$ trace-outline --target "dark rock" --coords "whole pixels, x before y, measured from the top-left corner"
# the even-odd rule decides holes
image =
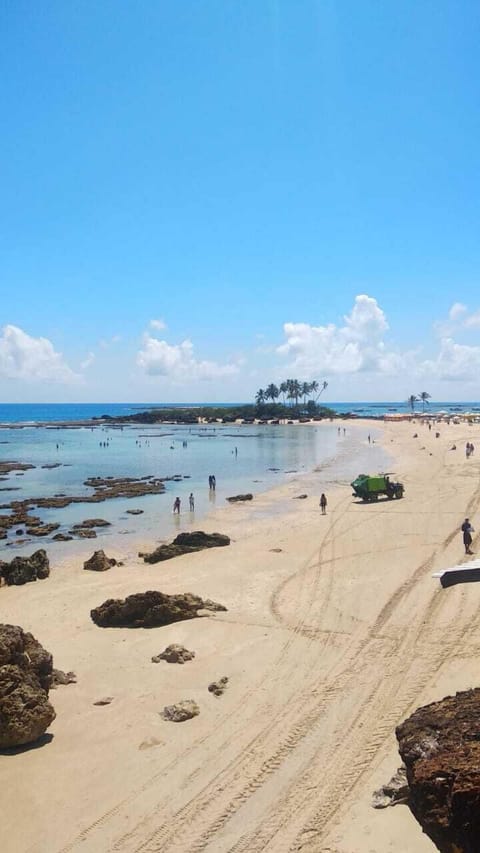
[[[222,677],[216,682],[210,683],[207,690],[217,696],[221,696],[224,692],[228,684],[228,677]]]
[[[28,582],[48,578],[50,571],[48,558],[44,549],[40,549],[32,554],[30,557],[15,557],[10,563],[6,562],[0,562],[0,574],[5,580],[7,585],[22,585]]]
[[[59,528],[61,525],[52,523],[50,524],[36,525],[32,527],[27,528],[26,531],[27,534],[32,536],[41,537],[49,535]]]
[[[89,529],[99,527],[104,527],[109,526],[112,524],[104,519],[98,518],[92,519],[87,519],[77,524],[73,525],[73,530],[76,531],[84,529]]]
[[[83,568],[87,570],[103,572],[109,569],[117,564],[117,561],[113,558],[108,558],[102,549],[94,553],[84,564]]]
[[[68,533],[73,534],[79,538],[89,539],[94,538],[98,538],[95,530],[87,528],[81,528],[83,529],[72,530]]]
[[[60,467],[62,463],[48,463],[50,464],[45,464],[40,467],[43,469],[54,469]]]
[[[143,627],[148,628],[170,624],[174,622],[195,618],[199,615],[198,610],[226,611],[227,608],[208,599],[204,600],[197,596],[190,593],[175,595],[167,595],[155,590],[128,596],[125,600],[116,600],[110,599],[91,611],[91,617],[94,623],[101,627]]]
[[[61,685],[67,685],[73,683],[77,683],[77,678],[75,673],[71,671],[66,673],[60,670],[54,668],[52,672],[52,680],[51,689],[55,689],[57,687]]]
[[[157,563],[187,553],[195,552],[207,548],[218,547],[222,547],[230,544],[230,538],[225,535],[216,533],[208,534],[201,531],[195,531],[188,533],[181,533],[174,539],[172,543],[159,546],[155,551],[145,554],[140,554],[146,563]]]
[[[60,533],[59,533],[54,536],[53,537],[53,541],[72,541],[74,537],[71,535]]]
[[[96,706],[103,706],[108,705],[113,701],[113,697],[102,697],[104,698],[98,700],[93,703]]]
[[[235,496],[231,496],[226,498],[227,501],[231,503],[234,502],[249,501],[253,499],[253,494],[249,493],[245,494],[239,494]]]
[[[411,810],[426,834],[442,853],[478,853],[480,834],[480,687],[449,697],[421,708],[416,711],[396,729],[401,757],[405,763],[410,794],[409,803]]]
[[[292,499],[299,499],[301,500],[309,498],[307,494],[302,494],[297,496],[296,496]]]
[[[6,461],[2,461],[0,464],[0,474],[8,474],[15,471],[23,471],[35,468],[35,466],[31,464],[25,463]]]
[[[18,626],[2,624],[0,628],[0,749],[8,749],[33,742],[42,736],[55,717],[55,712],[48,699],[48,691],[51,685],[53,664],[52,657],[31,634],[25,632]]]
[[[195,656],[195,652],[187,650],[184,646],[176,644],[171,644],[160,654],[151,658],[152,662],[158,663],[162,660],[172,663],[184,664],[186,662],[193,659]]]
[[[144,513],[144,510],[140,509],[130,509],[126,510],[127,513],[133,515],[139,515]]]
[[[181,700],[180,702],[174,705],[168,706],[165,707],[161,715],[164,720],[175,722],[182,722],[197,716],[200,712],[198,704],[193,700]]]

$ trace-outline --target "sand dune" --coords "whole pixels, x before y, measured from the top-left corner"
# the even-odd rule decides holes
[[[418,705],[479,684],[477,660],[480,643],[480,584],[442,590],[431,572],[463,560],[463,547],[458,530],[465,514],[474,520],[480,504],[479,458],[466,459],[462,448],[468,439],[478,444],[478,427],[440,426],[440,439],[419,424],[386,424],[382,438],[407,489],[404,500],[365,505],[353,501],[348,484],[328,489],[328,514],[321,518],[317,500],[324,487],[321,472],[310,474],[255,499],[251,504],[225,507],[208,518],[208,529],[229,533],[232,546],[188,555],[151,567],[130,555],[125,565],[99,575],[83,572],[81,558],[54,568],[48,581],[0,591],[2,619],[29,630],[54,654],[55,666],[76,671],[79,683],[57,689],[50,695],[57,712],[50,744],[12,756],[0,756],[0,780],[3,801],[2,850],[35,853],[102,852],[131,853],[302,851],[309,853],[427,853],[434,849],[405,806],[375,812],[370,805],[372,791],[392,775],[399,763],[394,726]],[[168,593],[190,591],[226,604],[228,612],[152,630],[99,629],[88,619],[89,610],[108,597],[119,597],[153,587]],[[166,723],[159,715],[165,705],[187,698],[197,701],[201,715],[183,724]],[[150,663],[169,643],[182,643],[197,655],[184,666]],[[226,692],[218,698],[208,693],[208,683],[223,676],[230,678]],[[107,694],[113,703],[100,708],[92,703]],[[108,556],[124,557],[120,540]],[[302,491],[310,496],[301,502],[290,499]]]

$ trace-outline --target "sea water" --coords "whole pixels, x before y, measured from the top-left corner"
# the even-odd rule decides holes
[[[90,549],[98,541],[97,547],[107,547],[108,536],[121,534],[132,541],[154,542],[177,534],[180,520],[172,515],[174,498],[181,499],[180,525],[197,527],[210,508],[226,505],[227,496],[250,492],[254,495],[320,467],[322,473],[319,483],[320,492],[341,476],[348,480],[364,469],[380,469],[386,462],[378,446],[368,446],[367,434],[376,435],[368,426],[340,427],[327,421],[319,424],[274,426],[246,425],[189,426],[151,425],[99,426],[74,428],[26,426],[20,429],[0,428],[0,459],[32,464],[36,467],[22,472],[12,472],[0,485],[0,502],[63,494],[75,496],[93,493],[84,483],[89,477],[182,477],[179,482],[165,481],[165,493],[127,499],[117,498],[98,503],[76,503],[62,509],[31,510],[45,522],[60,523],[59,532],[66,533],[73,525],[87,518],[100,517],[112,523],[111,527],[97,530],[97,540],[82,543]],[[65,549],[77,547],[77,543],[56,543],[44,538],[17,545],[19,537],[13,529],[0,545],[3,560],[7,554],[31,552],[32,546]],[[189,514],[189,493],[194,494],[195,514]],[[216,491],[209,489],[209,475],[216,477]],[[143,509],[142,515],[131,516],[126,509]],[[41,466],[59,464],[55,469]]]

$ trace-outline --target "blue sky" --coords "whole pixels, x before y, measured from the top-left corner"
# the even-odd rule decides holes
[[[1,4],[0,86],[2,105],[0,224],[0,398],[6,401],[174,401],[250,399],[257,388],[289,376],[328,381],[330,400],[400,399],[424,389],[438,399],[479,399],[480,358],[480,9],[475,2],[346,0],[127,2],[28,3],[18,0]]]

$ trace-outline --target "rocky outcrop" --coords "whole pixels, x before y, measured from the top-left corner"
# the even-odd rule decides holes
[[[50,572],[49,561],[46,553],[44,549],[40,549],[32,554],[30,557],[23,557],[17,556],[10,562],[0,562],[0,577],[4,578],[7,585],[22,585],[29,582],[47,578]]]
[[[182,722],[197,716],[200,712],[198,704],[193,700],[181,700],[179,703],[165,707],[161,715],[164,720],[175,722]]]
[[[245,493],[247,494],[239,494],[235,496],[231,496],[226,498],[227,501],[231,503],[236,502],[251,501],[253,498],[253,494],[249,493]]]
[[[48,699],[48,691],[52,682],[53,658],[30,633],[26,633],[18,626],[1,624],[0,629],[0,749],[9,749],[33,742],[43,735],[48,727],[55,718],[55,712]]]
[[[161,626],[188,619],[197,618],[200,610],[227,611],[224,606],[208,599],[204,600],[198,596],[188,593],[176,595],[167,595],[155,590],[128,596],[125,600],[116,600],[110,599],[91,611],[91,617],[94,623],[101,627],[143,627],[148,628]]]
[[[113,566],[117,565],[117,561],[113,558],[108,558],[105,554],[103,550],[98,550],[86,561],[85,561],[83,566],[84,570],[88,570],[100,572],[108,570]]]
[[[480,687],[449,697],[421,708],[414,712],[396,731],[401,756],[406,766],[410,795],[408,804],[424,831],[442,853],[477,853],[479,849],[480,825]]]
[[[86,539],[97,538],[97,534],[95,530],[90,528],[83,528],[69,531],[69,534],[75,535],[79,538]]]
[[[188,661],[193,659],[195,656],[195,652],[187,650],[184,646],[177,644],[171,644],[160,654],[151,658],[152,662],[157,663],[163,660],[170,663],[174,663],[183,664]]]
[[[92,519],[87,519],[77,524],[73,525],[72,530],[74,532],[81,530],[103,527],[111,526],[111,522],[100,518],[94,518]]]
[[[41,524],[26,528],[26,534],[37,537],[43,537],[49,535],[59,528],[61,526],[57,523],[52,523],[48,524]]]
[[[2,461],[0,464],[0,474],[8,474],[12,472],[19,471],[23,471],[35,468],[32,464],[8,461]]]
[[[226,546],[230,544],[230,538],[225,535],[217,533],[208,534],[201,531],[180,533],[170,544],[165,544],[160,546],[151,553],[140,553],[139,556],[144,558],[144,562],[152,564],[170,559],[185,554],[209,548]]]
[[[60,533],[59,533],[54,536],[53,537],[53,541],[64,541],[64,542],[68,541],[72,541],[74,537],[71,535]]]

